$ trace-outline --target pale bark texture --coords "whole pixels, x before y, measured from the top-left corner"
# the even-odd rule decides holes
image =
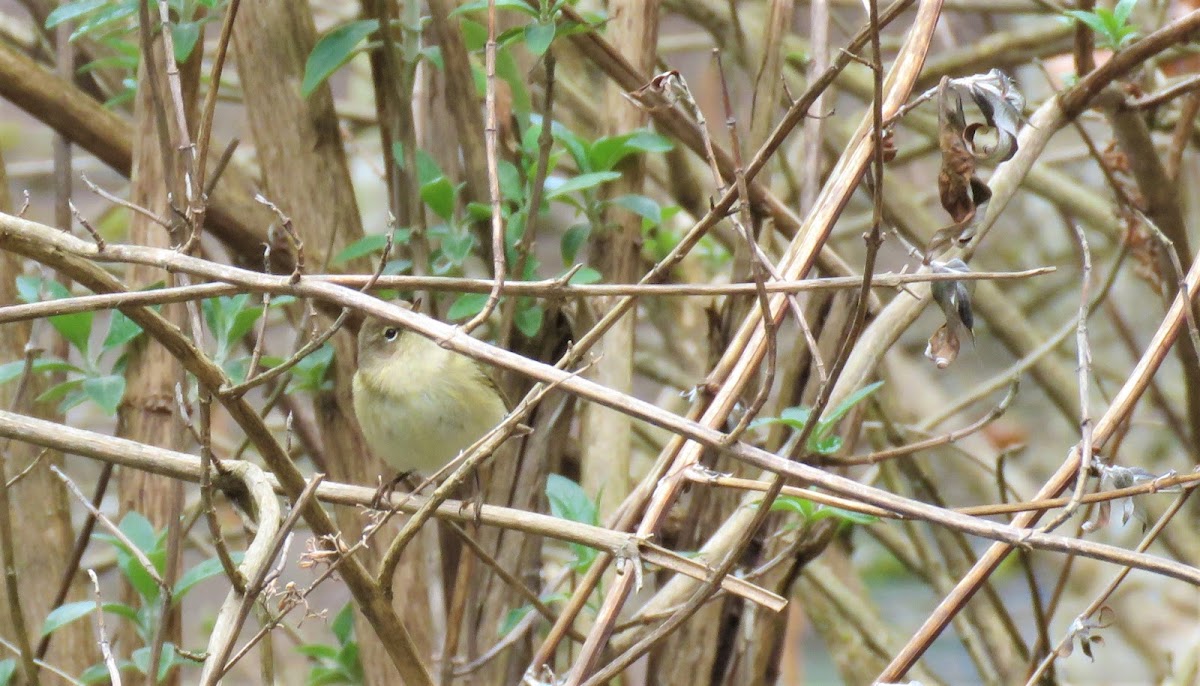
[[[181,140],[171,103],[161,42],[156,39],[154,53],[146,58],[155,62],[153,71],[142,61],[134,107],[133,170],[131,176],[130,201],[163,217],[172,217],[168,195],[177,203],[185,197],[183,155],[170,143],[164,146],[163,132],[157,130],[157,121],[167,124],[166,142]],[[187,433],[179,415],[175,389],[184,382],[183,365],[162,346],[144,336],[132,343],[125,375],[126,389],[117,415],[117,435],[172,450],[184,450],[188,444]],[[146,517],[157,531],[165,529],[182,515],[184,490],[178,481],[136,470],[119,470],[117,482],[120,513],[136,512]],[[129,230],[131,243],[149,247],[168,248],[183,239],[140,213],[132,213]],[[198,53],[180,68],[183,103],[189,126],[194,122],[200,62]],[[161,270],[145,265],[134,265],[128,271],[127,282],[131,288],[146,288],[162,280]],[[184,305],[176,304],[163,307],[162,314],[186,331]],[[181,633],[179,612],[170,612],[167,640],[179,645]],[[149,79],[157,77],[161,100],[156,102]],[[172,671],[171,683],[181,683],[179,669]],[[138,644],[130,631],[124,644]],[[132,603],[135,599],[130,589],[125,596]],[[169,187],[169,179],[175,179],[175,187]],[[163,165],[171,165],[170,174]]]
[[[631,488],[632,422],[627,415],[593,405],[586,405],[582,414],[581,439],[585,447],[581,467],[582,484],[586,491],[600,496],[599,508],[602,520],[616,508]],[[606,280],[618,283],[636,281],[641,275],[641,218],[628,211],[614,207],[606,216],[606,223],[592,234],[589,248]],[[609,36],[617,50],[638,70],[648,74],[652,73],[659,26],[659,1],[615,0],[609,4]],[[631,392],[633,384],[633,355],[636,343],[634,316],[623,317],[596,348],[599,359],[591,372],[593,379],[609,387]],[[646,125],[649,116],[625,99],[622,88],[610,85],[606,92],[605,107],[608,115],[605,126],[607,135],[623,134]],[[645,170],[641,156],[634,156],[621,164],[622,178],[611,185],[609,197],[642,192]],[[593,304],[597,312],[602,313],[612,304],[602,299]]]
[[[324,84],[305,100],[299,90],[305,62],[317,38],[313,18],[307,6],[281,0],[243,4],[234,33],[238,70],[245,90],[247,119],[261,171],[263,194],[291,218],[313,269],[322,269],[328,257],[364,235],[329,86]],[[335,387],[314,397],[314,407],[332,480],[372,486],[395,475],[368,453],[352,411],[351,382],[356,365],[354,336],[347,330],[333,337],[334,360],[330,373]],[[426,583],[422,583],[425,537],[410,544],[398,573],[395,604],[430,669],[440,639],[432,633]],[[367,684],[394,684],[399,677],[370,626],[359,616],[355,624]],[[365,521],[362,513],[349,507],[337,510],[338,521],[347,541],[358,541]],[[393,526],[375,534],[375,543],[360,554],[370,570],[396,532]],[[371,272],[371,264],[362,259],[351,264],[352,271]],[[321,328],[331,321],[321,317]]]
[[[71,523],[70,500],[62,482],[50,472],[50,466],[63,466],[63,456],[55,451],[42,455],[42,448],[22,442],[0,440],[5,466],[3,478],[10,481],[37,459],[38,465],[12,486],[9,495],[21,604],[27,632],[36,647],[42,619],[49,612],[75,538]],[[56,631],[46,658],[74,673],[79,673],[98,659],[92,628],[80,622]],[[0,324],[0,360],[23,360],[28,344],[47,352],[58,337],[48,322],[42,321],[36,327],[27,322]],[[48,419],[62,420],[53,402],[34,402],[35,398],[49,388],[51,380],[44,375],[34,373],[28,377],[20,406],[15,405],[19,382],[0,385],[0,407]],[[0,251],[0,306],[18,303],[15,278],[26,271],[22,259],[10,253]],[[0,635],[11,642],[15,632],[6,596],[0,593]],[[9,189],[4,161],[0,157],[0,212],[15,212]],[[79,576],[65,602],[86,599],[85,577]]]

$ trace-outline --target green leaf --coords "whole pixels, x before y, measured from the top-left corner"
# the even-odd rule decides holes
[[[17,665],[16,659],[8,658],[0,661],[0,686],[8,686],[12,681]]]
[[[518,11],[529,16],[537,16],[537,9],[531,6],[523,0],[495,0],[495,6],[497,10],[502,9],[508,9]],[[489,4],[487,0],[472,0],[474,1],[465,3],[450,13],[449,17],[470,12],[483,11],[487,11]]]
[[[61,371],[69,371],[84,373],[82,369],[64,361],[51,358],[39,359],[33,361],[31,368],[32,373],[45,373]],[[0,365],[0,386],[19,378],[25,367],[24,359]]]
[[[315,659],[332,661],[336,659],[339,652],[338,648],[332,645],[324,644],[304,644],[296,648],[296,651],[305,656]]]
[[[553,516],[571,521],[595,526],[598,522],[598,518],[596,506],[579,484],[566,477],[556,474],[548,474],[545,490]]]
[[[554,21],[539,22],[530,23],[524,27],[524,36],[526,47],[535,55],[540,57],[546,53],[555,36],[556,28]]]
[[[431,155],[425,151],[418,149],[415,154],[418,182],[423,186],[437,179],[446,176]]]
[[[162,681],[167,678],[171,670],[181,663],[175,651],[175,646],[169,642],[163,642],[157,667],[158,681]],[[145,675],[149,673],[151,653],[150,646],[134,650],[131,656],[133,664],[139,672]]]
[[[126,384],[124,376],[116,374],[104,376],[87,378],[82,382],[82,389],[89,399],[96,403],[109,415],[115,415],[122,399]]]
[[[784,424],[797,431],[802,430],[807,423],[812,411],[808,408],[800,406],[795,406],[782,411],[780,417],[761,417],[755,420],[750,424],[750,428],[755,428],[768,425],[777,424]]]
[[[86,358],[88,357],[89,341],[95,312],[87,311],[68,314],[58,315],[49,318],[50,324],[65,338]]]
[[[1126,25],[1131,14],[1136,5],[1138,0],[1119,0],[1116,4],[1112,13],[1114,17],[1121,26]]]
[[[72,379],[56,385],[50,388],[45,391],[35,399],[38,402],[51,402],[60,399],[74,391],[78,391],[82,385],[84,379]],[[80,391],[81,398],[80,402],[87,399]],[[80,403],[76,402],[73,406]]]
[[[337,614],[331,624],[331,629],[340,644],[344,645],[350,642],[353,638],[353,603],[347,603]]]
[[[872,524],[878,522],[879,518],[868,514],[847,510],[840,508],[826,506],[822,506],[817,510],[812,518],[813,522],[832,517],[844,522],[863,525]]]
[[[41,631],[41,635],[45,636],[68,624],[91,614],[96,608],[96,603],[91,600],[68,603],[63,605],[50,612],[45,619]],[[137,615],[136,610],[127,605],[120,603],[104,603],[102,607],[103,611],[121,616],[136,621]]]
[[[319,348],[300,360],[292,369],[292,382],[287,392],[291,393],[300,391],[315,392],[332,388],[332,383],[327,380],[328,373],[333,357],[333,349],[332,344],[326,343]]]
[[[331,266],[340,267],[353,260],[381,251],[387,245],[387,234],[370,234],[352,243],[337,253],[331,261]]]
[[[440,177],[421,186],[420,193],[422,199],[438,217],[448,222],[452,220],[454,213],[456,190],[449,180],[444,177]]]
[[[806,520],[810,519],[816,510],[815,504],[806,499],[795,496],[779,495],[772,503],[770,509],[771,512],[779,511],[796,513],[800,515]]]
[[[123,516],[118,526],[121,532],[141,551],[147,553],[155,551],[158,547],[160,536],[146,517],[139,512],[131,510]]]
[[[673,143],[663,136],[646,130],[639,130],[633,132],[599,139],[594,142],[589,152],[590,170],[612,170],[626,157],[641,152],[666,152],[673,149]]]
[[[1086,25],[1093,31],[1101,35],[1106,35],[1108,32],[1108,28],[1102,17],[1098,16],[1096,13],[1079,10],[1069,10],[1064,13],[1074,18]]]
[[[822,435],[829,430],[856,405],[864,399],[871,395],[883,385],[882,380],[868,385],[860,389],[845,399],[827,416],[822,418],[820,432]]]
[[[224,570],[219,559],[215,557],[198,563],[182,574],[175,585],[172,595],[173,602],[178,603],[196,585],[203,581],[213,577],[222,575]],[[232,552],[231,557],[236,565],[244,559],[244,552]]]
[[[542,326],[544,314],[542,308],[535,304],[517,310],[514,318],[514,322],[519,331],[528,338],[534,338],[538,333]]]
[[[188,60],[201,34],[202,21],[191,21],[171,25],[172,39],[175,59],[177,63],[182,63]]]
[[[54,609],[45,618],[40,635],[45,636],[68,624],[92,613],[96,608],[96,603],[92,601],[81,601],[64,604]]]
[[[569,227],[563,234],[560,240],[560,250],[564,265],[569,265],[575,262],[579,250],[586,242],[590,234],[591,225],[587,223],[580,223]]]
[[[90,18],[83,22],[73,31],[68,40],[72,42],[83,36],[99,32],[104,27],[121,21],[135,14],[137,10],[137,2],[127,2],[125,3],[113,4],[93,14]]]
[[[459,296],[450,307],[446,315],[448,319],[453,320],[465,319],[474,316],[483,310],[488,298],[488,294],[478,293],[467,293]]]
[[[102,350],[107,351],[128,343],[138,337],[142,332],[142,328],[121,311],[115,309],[111,315],[108,332],[102,346]]]
[[[579,485],[567,478],[556,474],[551,474],[547,476],[546,493],[553,516],[569,520],[592,525],[599,523],[596,506]],[[596,558],[598,553],[593,549],[573,542],[570,546],[576,557],[574,568],[580,571],[586,570]]]
[[[588,190],[607,182],[621,177],[619,173],[608,171],[584,173],[559,183],[552,177],[546,179],[546,200],[553,200],[572,193]]]
[[[53,28],[65,22],[76,19],[104,6],[110,0],[79,0],[78,2],[64,3],[55,8],[47,17],[45,24],[46,29]]]
[[[522,620],[535,608],[530,604],[511,609],[506,615],[498,629],[497,634],[498,637],[504,637],[511,633]]]
[[[378,20],[367,19],[349,22],[332,30],[320,38],[314,46],[305,66],[301,89],[302,96],[307,98],[338,69],[350,59],[360,43],[379,28]]]
[[[462,235],[454,236],[448,236],[443,239],[441,246],[442,253],[455,265],[460,265],[470,256],[471,252],[475,245],[475,240],[473,235],[469,233],[463,233]]]
[[[628,194],[613,198],[610,203],[626,209],[657,225],[662,222],[662,211],[658,203],[649,197],[633,194]]]
[[[843,440],[839,437],[835,435],[820,437],[812,437],[809,442],[809,449],[814,452],[824,455],[832,455],[837,453],[841,448],[843,444]]]
[[[94,316],[94,312],[88,311],[51,316],[49,320],[54,328],[87,358],[88,343]],[[70,292],[64,285],[51,279],[44,279],[37,276],[21,275],[16,278],[16,283],[19,299],[26,303],[32,303],[70,297]]]
[[[519,203],[524,201],[524,189],[519,171],[513,164],[505,160],[501,160],[498,165],[498,178],[501,191],[504,199]]]
[[[601,273],[594,268],[585,266],[578,270],[571,278],[568,283],[572,285],[585,285],[600,282],[603,278]]]

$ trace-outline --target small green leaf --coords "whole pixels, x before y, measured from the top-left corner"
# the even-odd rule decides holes
[[[537,8],[531,6],[523,0],[495,0],[495,6],[497,10],[502,9],[506,9],[515,10],[530,16],[537,16]],[[489,5],[488,0],[472,0],[474,1],[465,3],[450,13],[449,17],[470,12],[482,11],[486,11]]]
[[[175,59],[177,63],[182,63],[188,60],[201,34],[202,21],[191,21],[171,25],[172,39]]]
[[[350,59],[360,43],[379,28],[378,20],[368,19],[349,22],[330,31],[318,40],[306,62],[301,89],[302,96],[307,98],[338,69]]]
[[[611,199],[611,203],[628,210],[657,225],[662,222],[662,211],[658,203],[649,197],[633,194],[628,194]]]
[[[592,525],[597,524],[598,518],[596,506],[579,485],[567,478],[556,474],[548,475],[545,490],[553,515],[560,518]],[[593,549],[573,542],[570,546],[576,557],[574,568],[580,571],[586,570],[596,558],[597,552]]]
[[[811,413],[811,409],[801,406],[795,406],[782,411],[780,417],[761,417],[755,420],[751,423],[750,428],[756,428],[762,426],[776,424],[784,424],[797,431],[802,430],[809,420]]]
[[[8,686],[12,681],[17,665],[16,659],[8,658],[0,661],[0,686]]]
[[[336,659],[339,651],[337,647],[326,644],[305,644],[298,646],[295,650],[300,654],[314,659],[331,661]]]
[[[287,393],[292,393],[300,391],[317,392],[331,388],[332,382],[327,379],[333,356],[333,346],[327,343],[300,360],[292,369],[292,381]]]
[[[566,477],[556,474],[548,474],[545,490],[553,516],[571,521],[595,526],[598,522],[598,518],[596,506],[579,484]]]
[[[800,515],[806,520],[811,519],[816,509],[815,504],[806,499],[795,496],[780,495],[772,502],[770,510],[771,512],[779,511],[795,513]]]
[[[61,371],[69,371],[84,373],[82,369],[64,361],[51,358],[39,359],[33,361],[31,368],[32,373],[45,373]],[[25,367],[24,359],[0,365],[0,386],[19,378]]]
[[[108,0],[79,0],[81,1],[61,4],[48,15],[45,24],[46,29],[54,28],[60,24],[73,20],[89,13],[107,4]]]
[[[112,4],[91,15],[87,20],[83,22],[73,31],[68,40],[72,42],[83,36],[99,32],[102,28],[121,21],[135,14],[137,10],[137,2]]]
[[[178,603],[196,585],[203,581],[213,577],[222,575],[224,570],[219,559],[215,557],[201,562],[184,572],[177,581],[172,594],[172,601]],[[239,564],[244,558],[244,553],[238,552],[231,552],[231,558],[235,564]]]
[[[511,609],[506,615],[498,629],[497,634],[498,637],[504,637],[513,631],[516,627],[526,616],[532,612],[534,608],[530,603],[525,605]]]
[[[109,415],[115,415],[122,399],[126,384],[124,376],[118,374],[88,378],[83,381],[82,388],[87,397],[98,405]]]
[[[827,416],[822,418],[820,432],[822,435],[829,430],[856,405],[864,399],[871,395],[883,385],[883,381],[878,381],[862,388],[852,394],[844,400]]]
[[[83,383],[83,379],[72,379],[56,385],[46,390],[36,398],[36,402],[52,402],[66,396],[70,393],[79,390]],[[81,398],[80,402],[87,399],[80,391]],[[76,401],[75,405],[80,404]]]
[[[40,635],[45,636],[68,624],[92,613],[96,608],[96,603],[92,601],[81,601],[64,604],[54,609],[45,617]]]
[[[826,506],[822,506],[815,513],[813,517],[813,522],[832,517],[844,522],[853,524],[866,525],[878,522],[879,518],[868,514],[847,510],[840,508]]]
[[[180,664],[179,659],[176,653],[174,643],[164,642],[161,648],[157,667],[158,681],[165,681],[172,669]],[[151,650],[149,646],[135,650],[131,655],[132,661],[137,670],[145,676],[149,673],[150,668]]]
[[[420,193],[422,199],[438,217],[446,221],[451,221],[454,213],[456,190],[449,180],[444,177],[440,177],[421,186]]]
[[[498,165],[498,179],[503,198],[518,203],[524,201],[524,189],[519,171],[513,164],[505,160],[501,160]]]
[[[122,312],[114,309],[111,316],[108,332],[102,346],[103,351],[114,349],[135,339],[142,333],[141,327]]]
[[[647,130],[639,130],[633,132],[599,139],[594,142],[589,152],[590,169],[599,171],[613,169],[628,156],[642,152],[667,152],[674,148],[673,143],[665,137]]]
[[[532,22],[524,27],[524,35],[525,43],[530,52],[539,57],[545,54],[555,36],[556,28],[554,21],[547,21],[545,22]]]
[[[337,253],[331,261],[331,266],[340,267],[353,260],[370,255],[383,249],[387,243],[387,234],[372,234],[363,237],[347,246]]]
[[[460,265],[470,256],[471,252],[475,245],[475,240],[473,235],[469,233],[465,233],[457,236],[448,236],[442,240],[441,251],[454,265]]]
[[[560,240],[560,250],[564,265],[569,265],[575,262],[579,250],[586,242],[590,234],[591,225],[586,223],[580,223],[569,227],[563,234]]]
[[[532,338],[536,336],[541,329],[544,315],[542,308],[534,303],[528,307],[521,308],[515,313],[514,322],[517,328],[528,338]]]
[[[484,307],[488,298],[488,294],[478,293],[467,293],[459,296],[450,307],[447,313],[447,318],[451,320],[459,320],[474,316],[480,312]]]
[[[353,637],[353,603],[347,603],[337,614],[331,624],[331,629],[340,644],[344,645],[350,642]]]
[[[582,174],[556,184],[552,186],[552,177],[546,179],[546,199],[551,200],[573,193],[591,189],[604,183],[620,178],[620,174],[616,172],[602,171]]]
[[[569,284],[574,285],[585,285],[600,282],[603,278],[601,273],[597,270],[593,268],[585,266],[578,270],[569,280]]]
[[[837,453],[841,448],[843,444],[843,440],[839,437],[835,435],[830,435],[819,438],[813,437],[809,442],[809,449],[814,452],[824,455],[832,455]]]
[[[1122,27],[1128,23],[1128,19],[1136,5],[1138,0],[1119,0],[1116,4],[1113,10],[1113,16]]]

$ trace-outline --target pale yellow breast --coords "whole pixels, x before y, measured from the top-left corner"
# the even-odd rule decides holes
[[[373,453],[399,471],[413,470],[427,474],[439,469],[481,437],[502,420],[506,412],[504,404],[473,361],[431,343],[420,352],[425,364],[394,365],[386,369],[359,370],[353,380],[355,410],[367,441]]]

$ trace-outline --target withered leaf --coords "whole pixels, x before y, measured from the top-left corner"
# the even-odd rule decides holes
[[[960,343],[958,337],[944,324],[934,332],[929,340],[924,354],[929,359],[940,369],[945,369],[956,360],[960,349]]]
[[[944,369],[954,362],[961,348],[961,342],[964,338],[973,339],[974,318],[971,303],[971,281],[943,280],[931,282],[931,293],[934,300],[939,306],[946,318],[946,323],[937,330],[930,339],[924,355],[934,362],[939,369]],[[946,262],[931,262],[930,267],[932,272],[937,273],[965,274],[970,272],[969,267],[960,259],[955,258]]]

